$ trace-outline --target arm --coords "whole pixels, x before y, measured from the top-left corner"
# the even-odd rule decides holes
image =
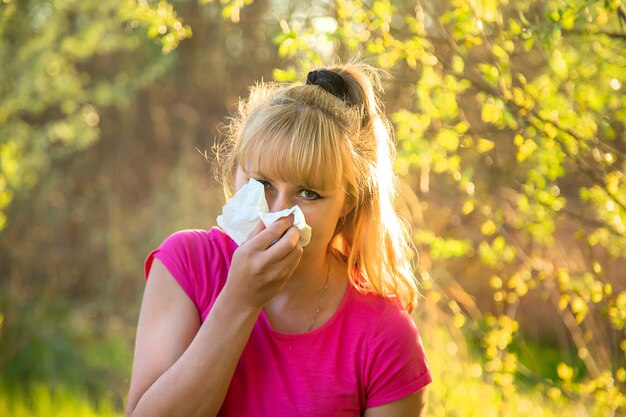
[[[426,413],[426,394],[425,388],[417,392],[394,402],[371,408],[365,410],[364,417],[425,417]]]
[[[299,233],[289,220],[279,220],[236,249],[226,285],[218,297],[205,321],[201,326],[196,308],[162,263],[155,261],[149,275],[139,318],[134,362],[127,409],[127,417],[149,416],[215,416],[221,407],[237,363],[264,303],[275,295],[292,273],[302,254],[302,249],[298,243]],[[270,244],[278,238],[277,244]]]
[[[259,311],[243,308],[224,301],[227,297],[220,295],[205,323],[201,327],[196,308],[163,265],[155,259],[148,281],[140,314],[135,351],[135,357],[127,410],[127,416],[188,415],[210,415],[217,412],[225,395],[237,361],[250,333]]]

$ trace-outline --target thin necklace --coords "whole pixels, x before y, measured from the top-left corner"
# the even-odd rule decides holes
[[[316,310],[315,316],[314,316],[310,326],[307,331],[310,332],[312,329],[318,317],[322,307],[324,299],[325,294],[328,288],[329,284],[330,267],[331,265],[329,261],[329,263],[326,279],[322,292],[318,306]]]

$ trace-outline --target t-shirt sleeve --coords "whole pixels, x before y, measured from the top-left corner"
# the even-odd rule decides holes
[[[161,245],[147,256],[144,266],[144,272],[147,280],[152,265],[155,258],[162,262],[167,269],[196,306],[198,306],[198,298],[196,286],[192,279],[192,275],[190,269],[190,248],[191,244],[190,239],[192,236],[188,231],[181,231],[171,235],[163,241]]]
[[[379,322],[376,330],[373,334],[370,345],[370,358],[367,369],[368,383],[366,407],[370,408],[393,402],[422,389],[432,381],[432,377],[417,327],[407,312],[403,310],[394,308],[389,310]]]

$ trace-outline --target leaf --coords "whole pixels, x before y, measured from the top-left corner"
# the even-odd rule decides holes
[[[510,33],[515,36],[520,35],[522,32],[522,27],[518,22],[517,20],[510,18],[509,18],[507,22],[508,22]]]
[[[488,123],[494,124],[502,119],[503,113],[501,106],[496,103],[492,98],[488,98],[481,108],[481,118],[483,122]]]
[[[556,76],[563,80],[568,77],[568,65],[565,58],[560,50],[556,49],[552,54],[549,61],[550,67]]]
[[[495,142],[491,140],[481,138],[478,141],[477,148],[477,152],[482,154],[488,152],[494,148],[495,146]]]
[[[452,58],[452,68],[454,73],[458,74],[462,74],[464,70],[465,64],[463,58],[455,54]]]
[[[565,363],[562,362],[558,364],[557,369],[557,373],[560,379],[564,381],[570,381],[573,375],[573,369],[565,364]]]
[[[273,79],[278,82],[294,82],[298,81],[298,76],[294,69],[292,68],[286,70],[280,69],[274,69],[273,72]]]
[[[518,162],[523,162],[537,149],[537,145],[535,141],[531,139],[527,139],[519,146],[516,158]]]
[[[495,223],[491,220],[486,220],[481,226],[481,233],[484,235],[491,235],[496,232],[497,229]]]
[[[455,130],[460,134],[462,134],[466,133],[469,129],[470,126],[468,122],[466,121],[461,121],[454,126]]]
[[[570,30],[573,28],[576,20],[576,12],[577,11],[572,8],[568,7],[562,12],[561,17],[561,25],[563,29]]]
[[[493,45],[492,50],[493,55],[496,57],[502,62],[508,63],[509,61],[509,56],[507,52],[500,46],[496,44],[497,45]]]
[[[471,200],[466,200],[468,201],[465,201],[462,208],[462,212],[464,215],[468,215],[469,214],[473,211],[475,207],[475,203]]]
[[[557,128],[551,123],[544,123],[543,126],[543,130],[550,139],[554,139],[556,136],[558,132]]]
[[[459,137],[458,133],[453,130],[449,129],[443,129],[437,134],[435,138],[435,142],[441,146],[444,150],[449,152],[453,152],[457,150],[459,146]]]

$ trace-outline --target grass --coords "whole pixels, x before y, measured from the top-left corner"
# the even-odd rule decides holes
[[[84,393],[72,389],[61,387],[51,387],[40,384],[35,384],[19,390],[13,389],[7,389],[5,385],[0,385],[0,416],[13,417],[120,417],[124,415],[121,411],[116,410],[112,400],[105,398],[95,401],[91,399]]]

